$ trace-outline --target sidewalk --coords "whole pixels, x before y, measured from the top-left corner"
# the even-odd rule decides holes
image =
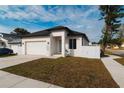
[[[1,87],[6,88],[61,88],[61,87],[51,84],[36,80],[31,79],[24,77],[12,74],[11,74],[7,72],[1,71],[0,69],[0,88],[3,88]]]
[[[108,70],[110,73],[112,77],[118,85],[122,88],[124,88],[124,66],[120,64],[114,60],[112,59],[117,57],[109,56],[111,57],[107,57],[101,58],[101,59],[105,66]]]

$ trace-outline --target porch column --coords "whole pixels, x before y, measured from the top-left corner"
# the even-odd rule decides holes
[[[62,37],[62,45],[61,43],[62,47],[62,56],[65,57],[65,33]]]

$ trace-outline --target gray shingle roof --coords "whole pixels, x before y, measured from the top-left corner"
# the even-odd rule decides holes
[[[64,30],[68,32],[68,36],[81,36],[85,37],[89,42],[88,36],[87,38],[86,34],[80,32],[74,31],[68,28],[68,27],[61,26],[58,26],[44,30],[36,32],[26,35],[23,36],[23,38],[26,37],[30,37],[43,36],[50,36],[51,32],[56,31]]]
[[[2,33],[0,33],[1,34],[2,34],[3,38],[9,41],[7,42],[9,43],[21,43],[21,37],[17,35],[12,34]]]

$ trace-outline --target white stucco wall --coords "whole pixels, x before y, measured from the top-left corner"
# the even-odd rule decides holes
[[[23,54],[22,53],[22,46],[19,44],[9,44],[11,50],[12,48],[13,52],[18,54],[19,55]]]
[[[82,46],[75,51],[75,55],[74,56],[82,57],[93,58],[100,58],[100,46]]]
[[[32,38],[34,37],[27,38],[23,38],[22,41],[22,54],[25,54],[26,50],[26,43],[29,42],[36,42],[34,41],[38,42],[38,41],[42,42],[43,41],[44,43],[44,40],[46,44],[47,42],[47,46],[45,47],[47,47],[47,51],[45,55],[48,56],[50,56],[50,37],[45,37],[41,36],[43,37],[38,37]],[[37,48],[38,47],[34,48],[37,49]]]
[[[50,34],[53,36],[64,36],[65,35],[65,31],[63,30],[59,31],[54,31]]]
[[[100,58],[100,46],[88,46],[88,42],[87,41],[83,39],[84,40],[83,44],[84,44],[82,47],[82,37],[68,37],[70,38],[66,39],[66,49],[70,52],[68,53],[72,56],[80,57],[93,58]],[[72,38],[77,40],[77,46],[76,47],[78,48],[74,49],[69,49],[69,39],[73,39]]]

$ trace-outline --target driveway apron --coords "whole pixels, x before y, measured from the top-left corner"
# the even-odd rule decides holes
[[[27,55],[19,55],[17,56],[12,56],[8,57],[0,58],[0,69],[7,67],[16,65],[27,62],[38,59],[44,57],[42,56]]]

